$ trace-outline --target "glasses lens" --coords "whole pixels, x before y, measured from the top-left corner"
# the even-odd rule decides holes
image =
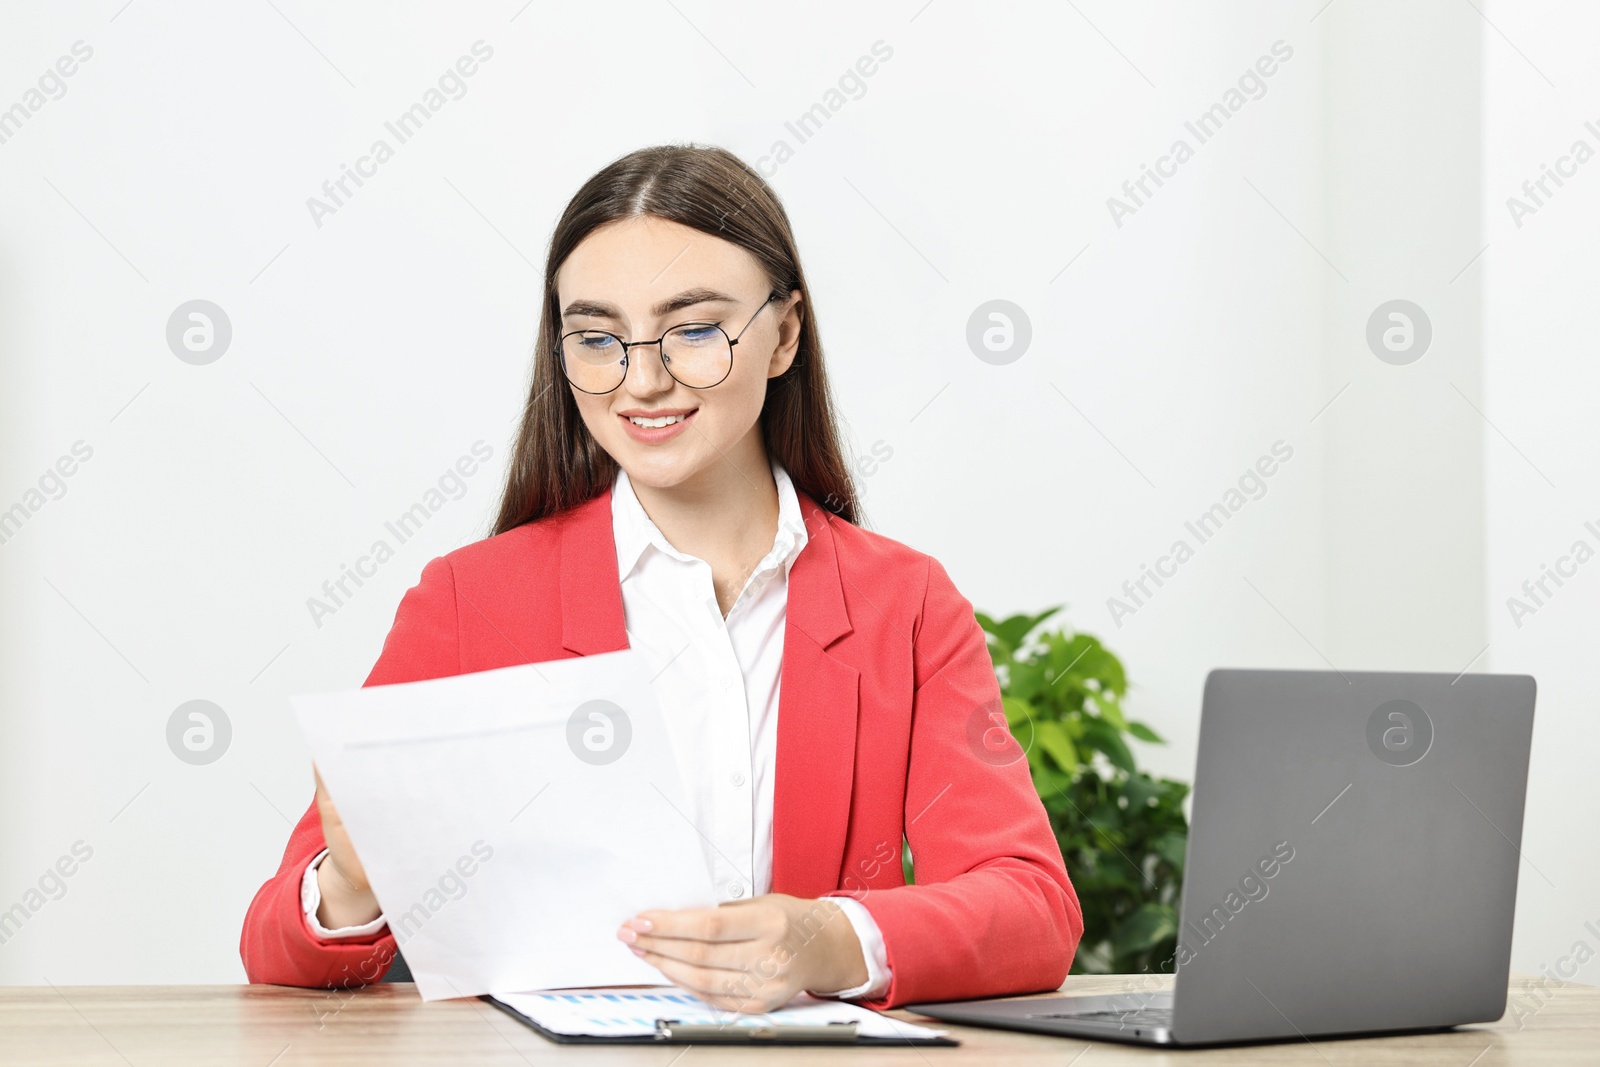
[[[562,344],[564,367],[568,378],[578,389],[589,392],[604,392],[613,388],[621,381],[625,371],[623,347],[616,337],[599,331],[585,331],[564,336]]]
[[[662,342],[662,353],[672,376],[687,387],[706,388],[718,384],[726,378],[731,368],[732,350],[729,339],[721,328],[708,324],[686,324],[668,332]]]

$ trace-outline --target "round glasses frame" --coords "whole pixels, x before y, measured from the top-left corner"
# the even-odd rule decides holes
[[[726,380],[732,369],[734,350],[743,334],[759,314],[774,302],[777,294],[772,294],[752,315],[738,335],[731,337],[717,322],[693,321],[676,324],[654,340],[629,342],[609,331],[595,330],[577,330],[565,332],[558,339],[557,348],[564,377],[574,388],[591,395],[603,395],[616,390],[625,381],[632,348],[641,346],[660,345],[668,334],[688,326],[716,328],[728,342],[729,358],[727,369],[718,381],[707,385],[692,385],[677,378],[667,360],[663,359],[663,366],[674,380],[688,388],[697,389],[712,388]],[[611,388],[597,391],[584,389],[575,382],[567,368],[565,341],[569,336],[600,334],[614,338],[624,350],[621,358],[622,374]]]

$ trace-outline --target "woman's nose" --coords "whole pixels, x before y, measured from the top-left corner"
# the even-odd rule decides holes
[[[629,351],[628,366],[625,370],[624,387],[633,394],[644,396],[670,391],[675,381],[665,368],[659,344],[633,346]]]

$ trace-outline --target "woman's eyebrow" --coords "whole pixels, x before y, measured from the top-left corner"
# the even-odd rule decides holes
[[[652,309],[652,314],[658,317],[670,314],[681,309],[703,303],[718,302],[737,303],[736,297],[706,287],[696,287],[682,292],[672,297],[657,303]]]
[[[658,302],[651,310],[657,318],[688,307],[711,302],[737,303],[736,297],[705,287],[695,287]],[[563,312],[563,316],[584,316],[617,319],[621,317],[616,306],[605,302],[580,298],[570,303]]]

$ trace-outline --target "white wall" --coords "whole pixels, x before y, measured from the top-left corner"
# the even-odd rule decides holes
[[[1335,4],[1318,19],[1328,64],[1322,197],[1327,215],[1323,350],[1326,395],[1338,397],[1318,420],[1328,461],[1324,483],[1326,657],[1342,668],[1463,672],[1487,644],[1483,586],[1483,437],[1481,367],[1481,273],[1468,265],[1482,246],[1480,194],[1480,94],[1483,23],[1468,7],[1441,0],[1416,4]],[[1376,357],[1367,342],[1367,323],[1376,308],[1398,298],[1419,305],[1431,325],[1432,343],[1417,361],[1395,366]]]
[[[287,694],[358,684],[372,664],[400,597],[429,558],[484,535],[526,378],[543,246],[560,207],[588,174],[631,147],[679,139],[720,142],[755,162],[783,138],[794,153],[769,173],[796,224],[834,377],[856,449],[894,452],[863,484],[873,527],[938,556],[977,606],[996,614],[1068,602],[1070,622],[1103,635],[1130,665],[1135,712],[1173,740],[1143,756],[1158,771],[1190,776],[1201,679],[1215,665],[1462,667],[1488,638],[1495,598],[1550,539],[1505,518],[1535,486],[1448,385],[1520,428],[1557,482],[1581,483],[1582,408],[1561,390],[1574,353],[1553,346],[1539,383],[1508,359],[1479,373],[1478,287],[1522,272],[1496,253],[1451,284],[1496,221],[1480,214],[1475,76],[1487,29],[1442,0],[1393,16],[1371,0],[1135,9],[1105,3],[822,5],[778,17],[731,4],[477,5],[357,12],[299,4],[214,10],[201,4],[34,10],[0,40],[1,107],[81,38],[95,54],[0,152],[0,507],[8,507],[80,438],[94,455],[0,552],[0,909],[81,839],[94,855],[0,952],[0,982],[232,982],[242,913],[311,795],[306,753],[288,714]],[[319,229],[304,204],[480,38],[495,52],[427,127]],[[315,626],[305,603],[481,439],[495,458],[346,605]],[[1245,508],[1136,613],[1115,621],[1106,605],[1279,439],[1295,452]],[[1362,345],[1374,303],[1406,294],[1436,313],[1438,353],[1407,369],[1380,364]],[[172,309],[196,297],[221,304],[234,324],[232,348],[211,366],[180,363],[163,339]],[[1557,652],[1560,610],[1580,614],[1573,598],[1535,620],[1549,636],[1542,702],[1567,685],[1567,725],[1541,704],[1542,767],[1580,730],[1577,661]],[[234,730],[226,756],[206,767],[184,765],[166,747],[168,716],[195,697],[223,706]],[[1020,304],[1033,324],[1031,349],[1009,366],[981,362],[966,345],[967,317],[992,298]],[[1294,53],[1204,145],[1185,129],[1281,39]],[[1576,806],[1538,786],[1529,817],[1551,819],[1543,870],[1578,886]],[[893,54],[805,144],[786,129],[880,40]],[[1119,227],[1106,204],[1182,136],[1195,154]],[[1523,915],[1517,964],[1533,968],[1553,942]]]
[[[1600,77],[1588,46],[1600,32],[1600,12],[1587,5],[1492,3],[1487,12],[1505,38],[1489,33],[1485,46],[1484,189],[1485,412],[1495,429],[1486,434],[1488,663],[1493,670],[1531,672],[1539,684],[1532,767],[1534,778],[1525,818],[1515,959],[1525,970],[1571,975],[1592,985],[1600,981],[1600,962],[1577,965],[1573,950],[1581,940],[1592,956],[1600,944],[1584,923],[1600,924],[1595,886],[1600,877],[1595,817],[1600,810],[1600,778],[1594,771],[1600,747],[1600,684],[1594,671],[1600,600],[1600,563],[1572,559],[1579,540],[1594,554],[1600,547],[1600,470],[1595,412],[1600,370],[1594,357],[1600,293],[1600,160],[1564,160],[1582,139],[1590,156],[1600,152]],[[1521,187],[1542,177],[1545,165],[1573,172],[1559,187],[1548,179],[1537,204]],[[1546,566],[1573,572],[1558,586],[1544,574]],[[1546,582],[1536,601],[1521,588],[1542,578]],[[1537,210],[1529,215],[1507,203],[1514,197]],[[1512,597],[1535,610],[1530,615],[1510,604]]]

